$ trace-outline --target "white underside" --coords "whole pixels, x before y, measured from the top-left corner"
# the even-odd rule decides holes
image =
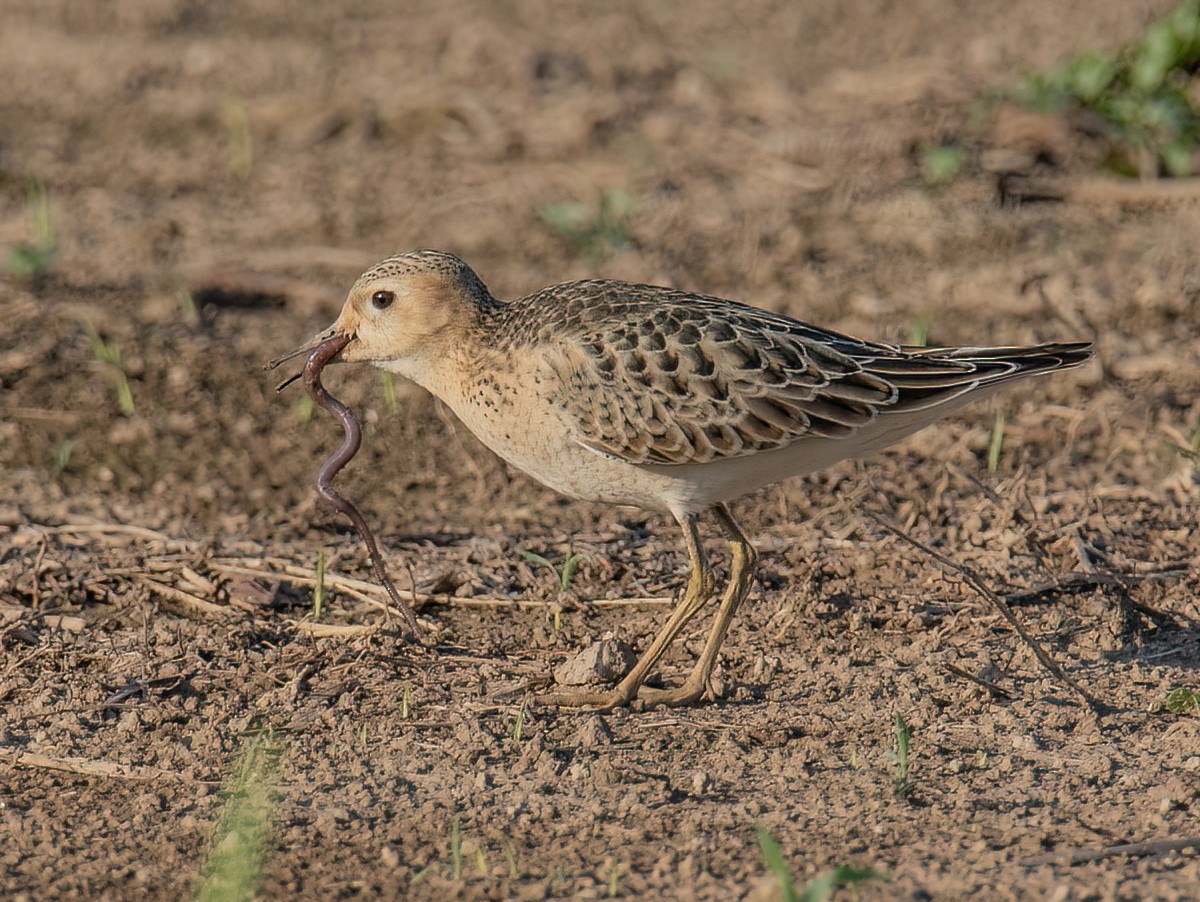
[[[666,508],[674,512],[697,513],[719,502],[730,501],[783,480],[819,471],[843,460],[866,456],[904,439],[968,403],[969,399],[957,399],[945,406],[890,417],[884,416],[853,435],[843,438],[818,438],[802,439],[786,447],[749,456],[697,465],[645,467],[661,479],[670,480],[664,495],[668,500]]]
[[[470,430],[504,460],[553,489],[575,498],[667,511],[677,516],[702,512],[717,503],[732,500],[788,478],[812,473],[845,459],[864,456],[899,441],[974,400],[990,395],[996,386],[978,390],[933,408],[892,415],[882,414],[875,421],[846,438],[804,438],[784,448],[700,464],[666,465],[638,465],[596,452],[575,441],[554,405],[541,399],[522,406],[485,410],[465,400],[452,383],[442,384],[425,385],[446,403]],[[421,375],[394,365],[388,367],[411,377]]]

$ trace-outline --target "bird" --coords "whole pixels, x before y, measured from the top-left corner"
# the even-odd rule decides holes
[[[712,698],[710,679],[730,622],[752,588],[758,554],[728,504],[763,487],[878,451],[1013,380],[1078,366],[1092,357],[1092,341],[1066,341],[1007,347],[910,347],[860,339],[741,302],[653,285],[595,278],[553,285],[513,301],[499,301],[467,263],[449,252],[418,250],[391,255],[368,269],[354,283],[335,322],[292,353],[298,354],[338,335],[347,340],[333,363],[368,363],[410,379],[444,402],[467,428],[506,462],[567,497],[670,513],[681,529],[691,568],[682,596],[632,669],[611,688],[550,691],[536,698],[541,704],[610,710],[621,706],[690,705]],[[717,611],[695,664],[679,686],[647,687],[647,677],[689,622],[713,600]],[[701,540],[700,517],[711,512],[730,552],[729,576],[717,602],[717,582]]]

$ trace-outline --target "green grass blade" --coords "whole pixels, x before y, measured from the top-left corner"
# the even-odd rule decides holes
[[[318,551],[315,579],[312,596],[312,607],[313,619],[319,621],[323,613],[325,594],[326,556],[323,548]]]
[[[264,733],[249,739],[240,755],[234,772],[226,782],[223,793],[227,800],[206,861],[201,870],[204,878],[194,902],[247,902],[256,898],[263,864],[272,832],[272,815],[275,789],[283,750],[272,734]]]
[[[560,579],[560,583],[563,590],[570,590],[579,566],[584,561],[584,555],[580,553],[571,553],[565,559]]]
[[[855,887],[860,883],[875,879],[888,880],[885,874],[869,869],[861,869],[846,865],[840,865],[808,882],[799,898],[801,902],[827,902],[838,888],[847,887]]]
[[[771,836],[764,826],[757,827],[757,839],[766,866],[776,877],[779,883],[782,899],[786,902],[799,902],[793,878],[789,867],[780,847]]]
[[[1003,451],[1006,422],[1005,414],[1001,411],[997,411],[994,421],[987,453],[987,467],[990,472],[994,472],[999,469]]]
[[[911,732],[902,714],[896,714],[894,729],[896,773],[893,783],[896,798],[904,798],[911,792],[914,787],[910,779],[911,760],[910,755]]]

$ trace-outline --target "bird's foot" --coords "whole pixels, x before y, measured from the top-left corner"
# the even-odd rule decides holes
[[[689,680],[679,687],[668,689],[661,689],[642,687],[637,696],[638,702],[647,707],[684,707],[693,705],[705,699],[706,695],[705,687],[702,683],[694,684]]]
[[[576,690],[546,693],[536,697],[535,702],[540,706],[579,707],[603,712],[622,707],[648,708],[660,706],[669,707],[679,707],[695,705],[706,697],[706,688],[703,682],[688,680],[681,686],[670,689],[660,689],[643,686],[631,687],[633,691],[623,690],[620,685],[608,691],[586,690]]]
[[[620,691],[620,686],[608,691],[586,690],[568,690],[537,695],[534,700],[537,705],[549,707],[579,707],[601,712],[610,711],[615,708],[628,706],[632,700],[628,693]]]

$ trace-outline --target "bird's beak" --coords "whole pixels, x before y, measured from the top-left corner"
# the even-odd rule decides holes
[[[319,345],[337,335],[340,331],[335,325],[319,333],[301,345],[271,360],[264,365],[264,369],[271,370],[275,369],[284,363],[297,357],[308,354]]]
[[[342,346],[328,362],[336,362],[336,358],[340,357],[342,349],[353,339],[353,335],[347,334],[335,324],[316,335],[301,345],[282,355],[271,360],[264,365],[264,369],[273,370],[288,361],[309,354],[322,344],[336,337],[343,338]],[[276,391],[280,392],[290,384],[303,376],[303,371],[295,374],[282,382],[276,387]]]

